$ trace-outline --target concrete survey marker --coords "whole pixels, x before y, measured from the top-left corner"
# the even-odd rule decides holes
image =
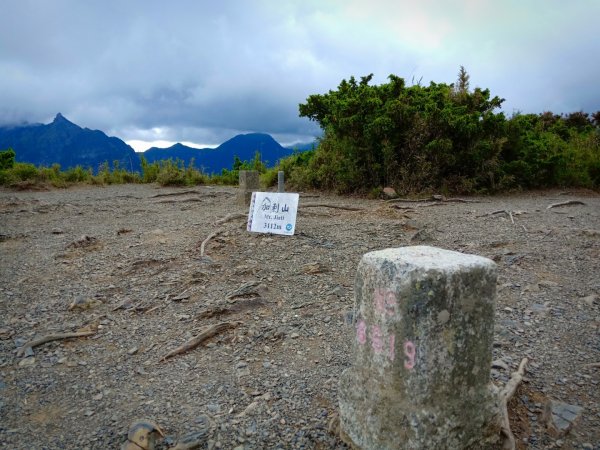
[[[341,436],[355,447],[365,449],[442,448],[447,449],[484,448],[497,440],[499,435],[498,406],[489,384],[492,354],[496,276],[496,266],[490,259],[426,246],[417,246],[382,250],[365,254],[358,267],[355,290],[353,365],[342,374],[339,389]]]
[[[239,173],[239,190],[237,196],[237,201],[238,205],[247,207],[250,203],[253,192],[260,190],[259,175],[258,171],[254,171],[240,170]]]

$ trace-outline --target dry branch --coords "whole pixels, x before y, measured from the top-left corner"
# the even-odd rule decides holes
[[[527,358],[523,358],[519,365],[518,370],[512,373],[511,378],[500,392],[499,394],[501,418],[502,422],[501,428],[501,432],[504,438],[503,449],[508,450],[514,450],[516,447],[515,439],[510,427],[510,423],[508,413],[508,402],[512,397],[516,391],[520,383],[522,382],[528,360]]]
[[[86,331],[82,332],[71,332],[65,333],[49,334],[32,340],[26,343],[21,347],[17,349],[17,357],[21,357],[24,353],[27,348],[32,348],[52,341],[65,339],[79,337],[84,337],[92,335],[96,333],[96,331]]]
[[[209,235],[201,244],[200,251],[200,255],[201,257],[205,256],[205,247],[208,242],[213,238],[217,236],[223,232],[223,230],[217,230]]]
[[[567,201],[551,204],[546,208],[548,210],[557,207],[567,206],[574,205],[585,205],[585,203],[581,201],[577,200],[571,200]]]
[[[222,332],[231,328],[235,328],[238,324],[238,322],[223,322],[218,324],[209,326],[203,330],[200,334],[192,338],[180,346],[169,352],[161,358],[161,361],[165,361],[172,357],[186,352],[195,348],[206,340]]]
[[[242,213],[231,213],[226,216],[222,218],[215,221],[214,224],[217,225],[221,225],[230,221],[240,218],[246,218],[247,216],[246,214]]]
[[[364,211],[364,208],[345,206],[320,203],[314,203],[310,204],[304,204],[303,203],[302,208],[319,207],[338,209],[352,211]]]

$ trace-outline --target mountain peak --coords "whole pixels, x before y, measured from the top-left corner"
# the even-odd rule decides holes
[[[67,119],[59,112],[55,117],[52,123],[54,125],[66,125],[73,126],[77,127],[78,126],[71,122]]]

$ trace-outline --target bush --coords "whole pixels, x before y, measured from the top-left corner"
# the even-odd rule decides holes
[[[13,168],[15,163],[15,157],[16,155],[13,149],[9,148],[9,149],[2,151],[0,151],[0,170],[4,170]]]

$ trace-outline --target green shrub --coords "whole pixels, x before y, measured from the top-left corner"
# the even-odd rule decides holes
[[[16,157],[15,151],[11,148],[8,149],[3,151],[0,151],[0,170],[4,170],[13,168],[15,163],[15,155]]]

